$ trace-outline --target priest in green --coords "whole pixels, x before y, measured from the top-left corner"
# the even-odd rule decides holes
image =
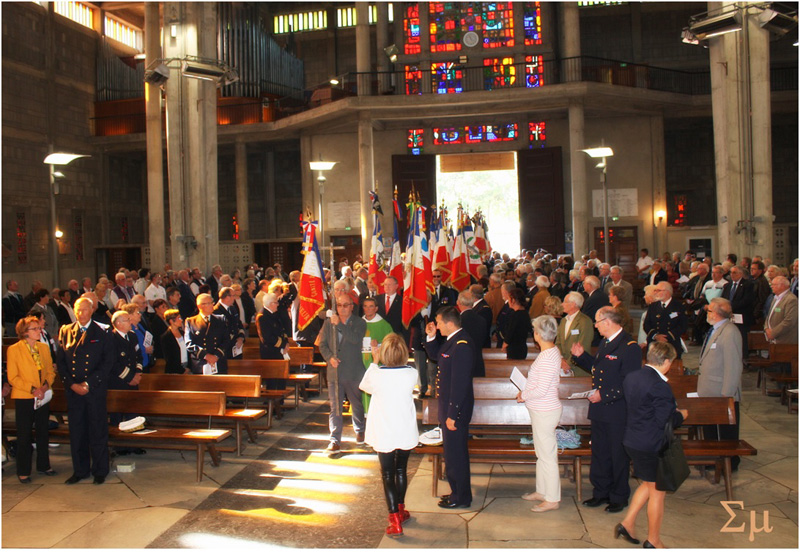
[[[363,319],[367,322],[367,328],[362,347],[362,355],[365,368],[368,368],[373,362],[373,357],[372,353],[373,349],[379,347],[385,336],[393,332],[391,325],[377,313],[378,309],[376,301],[373,297],[368,297],[363,300],[362,306],[364,313]],[[363,402],[365,413],[367,413],[371,396],[363,391]]]

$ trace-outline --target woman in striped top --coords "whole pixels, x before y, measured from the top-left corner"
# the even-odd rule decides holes
[[[544,314],[533,321],[534,339],[540,347],[541,351],[529,369],[526,386],[517,396],[517,402],[525,403],[531,418],[534,445],[537,457],[536,470],[536,491],[523,495],[522,499],[541,502],[530,509],[535,512],[543,512],[558,509],[561,495],[555,432],[561,417],[562,408],[558,395],[562,358],[555,342],[558,326],[554,318]]]

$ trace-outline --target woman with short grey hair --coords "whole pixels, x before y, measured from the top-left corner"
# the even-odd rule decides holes
[[[541,502],[530,509],[534,512],[544,512],[558,509],[561,497],[561,492],[555,431],[559,423],[562,411],[562,406],[558,396],[562,358],[559,350],[555,345],[558,326],[554,318],[544,314],[533,321],[534,338],[541,350],[529,370],[525,389],[517,395],[517,402],[525,403],[531,419],[534,446],[537,455],[536,472],[536,491],[522,495],[522,499]]]

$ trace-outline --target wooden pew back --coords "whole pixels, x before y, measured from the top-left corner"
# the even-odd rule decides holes
[[[168,374],[144,374],[139,385],[140,390],[203,391],[220,391],[225,393],[227,397],[254,398],[259,398],[261,394],[261,377],[257,375],[190,375]]]
[[[289,379],[289,361],[285,360],[240,359],[235,360],[228,360],[228,374],[235,375],[257,375],[264,379]]]

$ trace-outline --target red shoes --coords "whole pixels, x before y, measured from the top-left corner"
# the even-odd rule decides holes
[[[402,522],[402,516],[400,512],[396,513],[389,513],[389,525],[386,530],[386,534],[390,537],[398,537],[403,535]]]
[[[410,519],[410,514],[405,508],[404,504],[398,504],[398,512],[401,516],[401,522],[405,522]]]

